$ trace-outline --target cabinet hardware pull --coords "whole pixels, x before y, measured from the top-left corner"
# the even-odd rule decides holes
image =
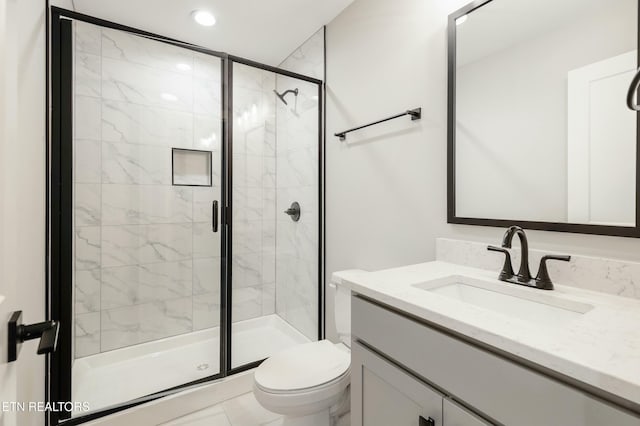
[[[433,418],[429,417],[426,420],[423,416],[419,416],[419,426],[435,426],[435,422]]]

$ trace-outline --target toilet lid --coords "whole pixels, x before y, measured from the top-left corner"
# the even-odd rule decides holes
[[[343,375],[350,367],[350,354],[346,351],[339,349],[331,342],[327,340],[321,341],[301,344],[273,356],[264,361],[255,371],[255,382],[262,388],[276,391],[299,390],[318,386],[330,382]]]

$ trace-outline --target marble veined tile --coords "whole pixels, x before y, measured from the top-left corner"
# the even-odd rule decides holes
[[[153,302],[101,311],[101,351],[107,351],[122,347],[185,333],[192,331],[192,297],[187,297],[170,300]]]
[[[102,55],[107,58],[116,59],[189,76],[192,75],[193,63],[193,53],[189,50],[136,35],[113,29],[104,28],[102,32]]]
[[[124,142],[134,144],[143,144],[160,146],[188,148],[192,146],[194,122],[193,115],[189,112],[178,111],[162,108],[139,105],[127,102],[103,100],[102,105],[102,140],[113,142]]]
[[[99,56],[81,52],[77,52],[75,56],[75,77],[74,90],[76,95],[95,97],[101,97],[101,57]]]
[[[276,286],[274,282],[269,284],[264,284],[262,287],[262,315],[269,315],[275,313],[275,302]]]
[[[316,185],[318,181],[318,156],[316,148],[304,148],[291,151],[287,151],[284,155],[278,155],[277,160],[277,171],[278,187],[295,187]]]
[[[100,310],[100,294],[101,272],[100,268],[87,271],[75,271],[75,313],[79,314],[91,312],[96,312]]]
[[[75,230],[75,264],[76,270],[90,270],[102,267],[101,266],[101,228],[98,226],[92,226],[90,227],[77,227]]]
[[[277,141],[276,126],[275,117],[270,116],[265,120],[264,135],[264,140],[263,153],[265,156],[274,157],[277,151]]]
[[[258,286],[262,284],[262,255],[259,251],[258,253],[249,253],[233,254],[232,263],[233,273],[232,277],[234,289],[253,286]]]
[[[259,219],[250,221],[240,220],[234,221],[232,244],[233,244],[233,254],[236,255],[247,253],[253,253],[262,249],[262,221]]]
[[[87,139],[97,141],[101,141],[101,126],[100,122],[101,118],[101,113],[100,100],[96,98],[84,96],[77,96],[73,99],[75,100],[73,107],[74,111],[74,139]]]
[[[74,341],[75,345],[75,358],[83,357],[99,353],[101,349],[100,342],[100,312],[93,312],[91,313],[79,314],[75,316],[75,337]]]
[[[222,139],[221,128],[221,120],[218,113],[217,117],[215,114],[204,115],[196,114],[198,115],[194,115],[194,134],[193,147],[197,149],[215,151],[219,151],[221,146]]]
[[[193,272],[191,259],[177,262],[166,262],[142,265],[136,265],[108,268],[103,268],[102,273],[101,301],[103,310],[155,301],[175,299],[192,295],[192,280]]]
[[[101,55],[101,27],[80,21],[73,21],[75,36],[75,50],[78,52],[84,52],[96,55]]]
[[[120,225],[166,223],[183,223],[192,221],[192,188],[188,187],[160,186],[156,185],[102,185],[102,225]]]
[[[263,74],[271,73],[251,66],[235,63],[234,64],[233,69],[234,75],[233,81],[234,89],[238,88],[242,88],[251,90],[260,91],[263,89],[262,84],[262,78]]]
[[[195,52],[194,55],[194,62],[193,75],[198,78],[212,80],[221,81],[221,58]]]
[[[212,230],[212,226],[210,221],[206,222],[193,223],[193,258],[203,258],[216,257],[220,256],[220,238],[221,234],[220,232],[214,233]]]
[[[284,216],[284,211],[286,208],[279,212],[276,211],[277,202],[276,197],[277,192],[275,188],[263,187],[262,192],[262,208],[261,215],[263,222],[268,221],[274,222],[279,218],[279,214]]]
[[[193,320],[194,330],[199,330],[208,328],[218,326],[220,322],[220,295],[219,291],[214,293],[207,293],[193,296]]]
[[[260,287],[236,287],[235,284],[232,293],[232,321],[236,322],[258,317],[262,315],[262,292]]]
[[[101,225],[101,203],[100,199],[101,195],[101,184],[88,184],[78,183],[74,185],[74,202],[75,226],[84,226]]]
[[[234,221],[253,221],[261,219],[263,216],[263,189],[260,187],[251,187],[235,186],[232,196],[233,203],[232,208]]]
[[[110,142],[102,142],[102,182],[113,184],[158,184],[171,185],[171,149],[167,147],[161,147]]]
[[[264,156],[262,160],[263,161],[262,172],[262,188],[276,188],[277,184],[277,176],[276,163],[277,161],[275,157]]]
[[[193,111],[198,114],[205,114],[209,115],[213,118],[220,118],[222,114],[221,93],[221,85],[219,81],[198,78],[194,78],[193,83],[194,98],[193,107]]]
[[[242,154],[233,154],[233,182],[234,188],[243,187],[252,187],[257,188],[262,187],[262,169],[263,165],[261,156],[248,155]]]
[[[192,223],[182,224],[134,225],[118,226],[102,226],[102,267],[120,266],[183,260],[191,259],[192,255]]]
[[[267,283],[276,282],[276,261],[275,248],[272,250],[263,249],[262,256],[262,276],[263,282]]]
[[[101,183],[101,141],[81,140],[75,139],[73,143],[74,149],[74,159],[73,180],[77,183]]]
[[[193,259],[193,294],[198,295],[208,293],[220,292],[221,284],[221,257],[212,257],[210,258],[203,258]]]
[[[192,111],[193,105],[193,98],[191,77],[124,61],[107,58],[102,59],[102,95],[105,99],[130,102],[141,105],[159,107],[175,110]]]
[[[317,224],[308,224],[293,221],[287,222],[278,222],[277,229],[277,251],[278,255],[285,254],[297,258],[311,261],[318,258],[318,228]]]

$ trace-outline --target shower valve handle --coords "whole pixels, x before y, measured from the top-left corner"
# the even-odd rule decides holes
[[[298,202],[293,202],[289,208],[284,211],[285,214],[289,215],[294,222],[295,222],[299,221],[301,213],[301,211],[300,206]]]

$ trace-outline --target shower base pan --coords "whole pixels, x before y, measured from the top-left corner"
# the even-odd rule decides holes
[[[163,339],[76,359],[73,366],[72,377],[72,397],[74,401],[88,402],[92,411],[123,403],[157,392],[219,373],[219,327],[209,329]],[[232,367],[241,366],[248,363],[266,358],[280,351],[297,344],[309,342],[307,338],[278,316],[270,315],[233,324],[232,343]]]

